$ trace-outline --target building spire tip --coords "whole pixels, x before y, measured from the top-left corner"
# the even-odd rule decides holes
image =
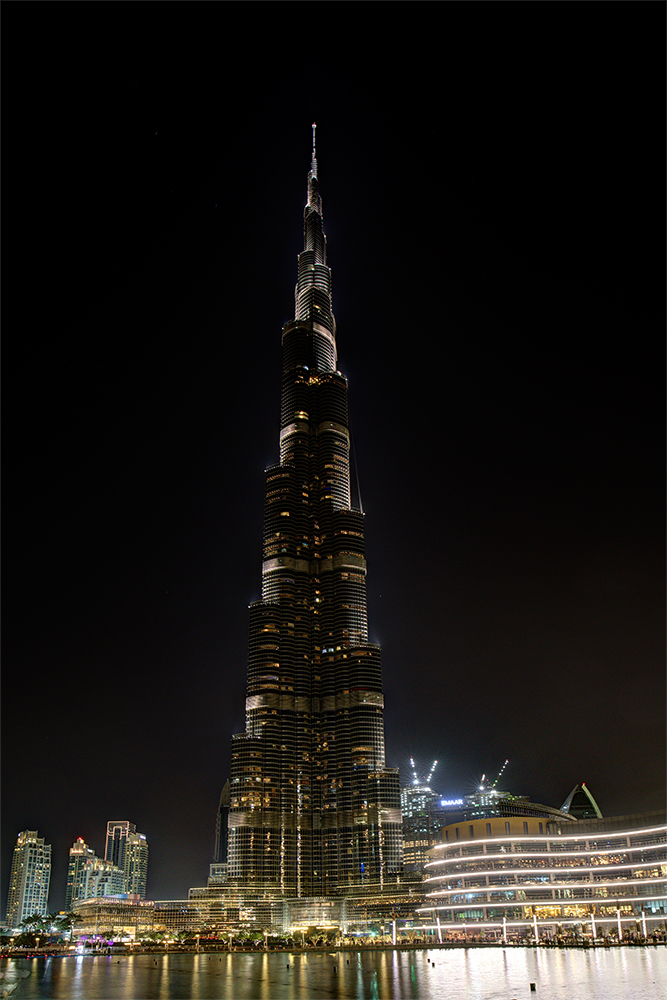
[[[312,178],[317,178],[317,170],[316,147],[316,123],[312,122],[312,143],[311,166],[310,174]]]

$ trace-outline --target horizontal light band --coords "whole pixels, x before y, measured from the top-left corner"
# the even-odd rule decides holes
[[[494,844],[498,845],[529,842],[551,844],[558,844],[569,841],[609,840],[637,836],[645,837],[653,834],[662,833],[667,839],[667,825],[656,826],[656,827],[617,831],[602,831],[598,834],[589,832],[585,833],[558,835],[523,835],[519,834],[481,838],[474,840],[475,845]],[[451,842],[443,842],[436,845],[432,850],[459,849],[472,841]],[[642,844],[640,846],[631,849],[642,849]],[[495,820],[504,817],[490,817]],[[521,817],[509,817],[516,819],[521,819]],[[658,843],[665,843],[664,839]],[[557,820],[549,820],[550,823]],[[466,825],[461,822],[460,826]]]
[[[665,860],[656,860],[652,861],[632,863],[632,862],[594,866],[575,866],[571,867],[563,866],[552,868],[543,867],[537,868],[524,868],[516,869],[502,868],[487,870],[481,870],[455,871],[448,874],[443,874],[430,877],[423,882],[436,882],[448,879],[480,878],[490,876],[525,875],[529,878],[549,874],[578,873],[595,872],[608,873],[608,870],[615,871],[626,869],[639,869],[660,866],[665,867]]]
[[[439,910],[464,911],[474,909],[507,909],[522,906],[548,905],[555,906],[612,906],[616,904],[634,904],[652,902],[661,902],[666,899],[664,893],[653,896],[610,897],[595,898],[575,898],[544,900],[517,900],[495,901],[481,900],[473,901],[463,904],[442,904],[419,908],[416,912]]]

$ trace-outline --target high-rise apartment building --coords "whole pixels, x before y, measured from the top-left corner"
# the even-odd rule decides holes
[[[83,838],[77,838],[69,853],[69,859],[65,905],[68,911],[75,902],[93,897],[119,895],[127,892],[125,871],[109,862],[96,856],[94,850],[84,843]]]
[[[117,867],[123,869],[125,862],[125,850],[128,837],[130,833],[136,833],[136,825],[128,821],[109,821],[107,825],[106,841],[105,846],[105,860],[113,864]]]
[[[85,843],[82,838],[77,838],[69,852],[69,856],[65,905],[66,910],[70,912],[73,901],[87,897],[87,876],[96,858],[94,850]]]
[[[37,831],[24,831],[19,833],[14,851],[10,876],[7,907],[7,925],[11,928],[18,927],[23,920],[36,914],[43,916],[47,915],[51,867],[51,845],[45,844],[44,838],[40,838]]]
[[[282,383],[280,421],[280,462],[266,471],[261,600],[250,607],[245,733],[233,736],[228,827],[228,877],[230,886],[285,897],[310,897],[383,890],[402,869],[401,822],[398,770],[386,768],[380,648],[368,640],[363,512],[351,505],[347,381],[338,369],[335,320],[333,315],[313,126],[313,145],[304,216],[304,247],[298,258],[294,319],[282,329]]]
[[[138,895],[140,899],[145,899],[148,863],[148,844],[144,834],[133,832],[128,835],[125,848],[124,866],[125,892]]]
[[[125,892],[139,895],[141,899],[145,899],[148,861],[148,844],[145,835],[137,832],[135,824],[128,821],[108,821],[105,851],[105,860],[124,872],[125,884]]]

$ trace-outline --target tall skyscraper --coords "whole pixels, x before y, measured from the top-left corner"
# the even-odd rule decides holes
[[[421,872],[427,859],[427,851],[437,843],[440,830],[443,824],[443,811],[440,806],[441,796],[431,788],[431,781],[438,762],[434,761],[428,774],[418,776],[413,758],[411,760],[413,778],[411,783],[401,789],[401,801],[403,832],[404,863],[406,871],[410,870]]]
[[[24,831],[19,833],[14,851],[10,876],[7,907],[7,925],[11,928],[18,927],[23,920],[36,914],[43,916],[47,915],[51,867],[51,845],[45,844],[44,838],[40,838],[37,831]]]
[[[136,825],[128,821],[109,821],[107,825],[107,830],[105,848],[105,860],[111,863],[117,867],[123,869],[125,862],[125,850],[129,833],[136,833]]]
[[[148,863],[148,844],[144,834],[133,832],[128,835],[126,842],[124,864],[125,892],[138,895],[141,899],[145,899]]]
[[[97,857],[93,849],[86,845],[82,838],[77,838],[69,853],[69,859],[65,906],[68,911],[75,902],[93,897],[117,895],[131,891],[126,888],[126,878],[125,871],[106,860]],[[126,851],[126,863],[128,854]]]
[[[88,894],[87,889],[88,874],[96,859],[95,851],[85,843],[82,838],[77,838],[69,852],[69,856],[65,905],[67,911],[71,910],[72,903],[76,900],[86,898]]]
[[[107,825],[107,832],[105,850],[105,860],[123,871],[125,880],[125,892],[139,895],[145,899],[148,861],[148,845],[145,835],[137,832],[135,824],[128,821],[109,821]]]
[[[282,329],[282,384],[280,418],[280,462],[266,471],[261,600],[250,607],[245,733],[233,736],[228,827],[228,877],[230,886],[285,897],[310,897],[382,890],[402,870],[401,821],[398,771],[385,766],[384,732],[380,648],[368,641],[363,511],[351,506],[347,382],[338,369],[330,271],[327,262],[313,125],[313,144],[304,215],[304,247],[298,258],[294,319]]]

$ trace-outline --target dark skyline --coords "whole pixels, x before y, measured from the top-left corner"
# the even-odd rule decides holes
[[[370,639],[382,645],[387,762],[409,777],[409,761],[439,761],[434,784],[447,795],[464,794],[508,758],[505,788],[558,807],[576,782],[587,781],[604,815],[659,807],[664,801],[664,190],[663,7],[607,5],[602,28],[594,5],[584,5],[574,32],[572,14],[546,6],[445,7],[446,33],[416,48],[436,19],[424,5],[407,21],[412,55],[372,54],[370,39],[319,50],[323,83],[269,55],[238,70],[214,50],[174,39],[160,58],[144,32],[129,52],[120,21],[76,7],[103,40],[94,56],[81,56],[68,41],[54,54],[45,24],[28,45],[17,4],[3,12],[5,37],[22,39],[8,63],[22,69],[20,94],[3,96],[5,393],[2,912],[13,845],[20,829],[35,829],[53,845],[51,909],[64,906],[67,851],[78,835],[102,855],[107,820],[128,819],[149,837],[148,897],[179,898],[207,879],[219,792],[229,772],[229,736],[244,729],[248,604],[260,596],[263,469],[277,460],[281,326],[291,318],[312,121],[318,122],[318,153],[341,371],[348,377],[352,436],[366,521]],[[386,8],[392,39],[404,39],[398,8]],[[525,46],[526,20],[540,45]]]

